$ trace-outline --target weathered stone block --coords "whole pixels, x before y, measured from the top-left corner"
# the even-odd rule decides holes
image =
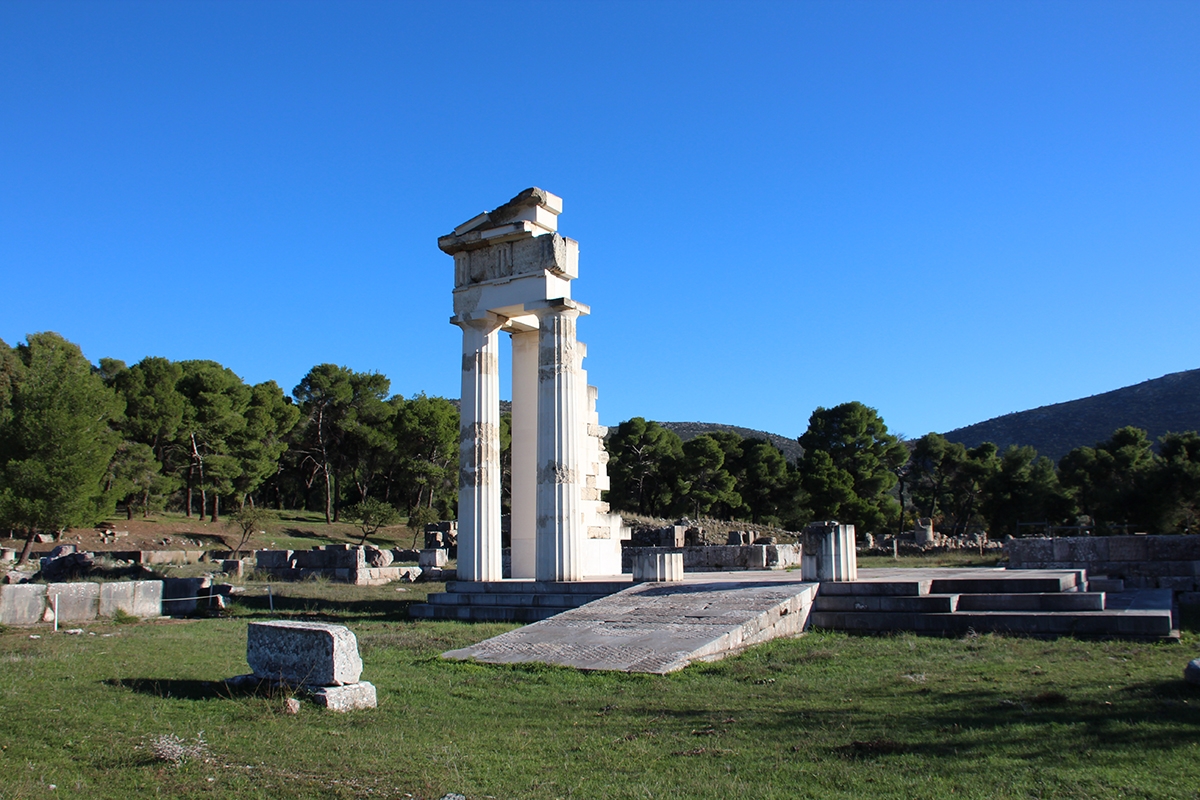
[[[256,677],[317,686],[337,686],[357,683],[363,668],[354,634],[343,625],[289,621],[251,622],[248,628],[247,660]]]
[[[11,625],[32,625],[41,622],[46,608],[46,584],[20,584],[18,585],[0,585],[0,624]]]
[[[802,579],[808,581],[855,581],[857,577],[855,526],[832,521],[811,523],[802,534],[801,551]]]
[[[1148,559],[1148,545],[1146,537],[1134,536],[1121,536],[1117,537],[1110,537],[1108,547],[1110,561],[1143,561]]]
[[[393,561],[393,556],[390,550],[382,550],[369,546],[364,549],[364,558],[366,565],[372,568],[384,568],[389,566]]]
[[[208,602],[209,589],[211,585],[211,579],[207,577],[199,578],[166,578],[162,580],[162,613],[167,616],[182,616],[195,613],[197,609]]]
[[[1200,536],[1192,535],[1164,535],[1160,536],[1138,537],[1146,539],[1147,550],[1150,558],[1155,560],[1190,561],[1200,558]]]
[[[445,567],[448,563],[448,550],[440,548],[428,548],[420,551],[418,555],[418,565],[422,568],[438,568]]]
[[[46,586],[46,602],[48,611],[52,609],[57,597],[58,617],[60,622],[77,622],[95,620],[98,614],[100,587],[98,583],[51,583]]]
[[[156,617],[162,614],[163,581],[132,581],[126,582],[100,584],[99,617],[111,617],[119,610],[131,615],[143,618]]]
[[[1184,678],[1186,682],[1195,685],[1200,685],[1200,658],[1191,660],[1186,666],[1184,672]]]
[[[285,569],[289,568],[289,563],[294,551],[289,550],[261,550],[255,552],[256,567],[263,570],[278,569]]]
[[[1172,576],[1167,576],[1158,578],[1158,588],[1169,589],[1178,592],[1189,592],[1196,589],[1196,581],[1194,577]]]
[[[373,708],[377,706],[376,688],[370,683],[365,681],[341,686],[328,686],[313,690],[311,696],[313,702],[332,711],[343,712]]]

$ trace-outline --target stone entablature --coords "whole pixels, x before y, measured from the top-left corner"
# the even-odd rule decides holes
[[[571,298],[570,282],[578,275],[578,243],[556,233],[562,198],[532,187],[493,211],[477,215],[438,240],[439,249],[455,258],[454,323],[463,330],[459,492],[458,580],[493,581],[502,579],[500,500],[499,332],[512,335],[512,351],[511,576],[548,581],[569,581],[620,573],[620,543],[629,533],[599,498],[608,485],[602,427],[595,409],[596,389],[588,386],[582,363],[587,351],[576,335],[577,320],[590,309]]]

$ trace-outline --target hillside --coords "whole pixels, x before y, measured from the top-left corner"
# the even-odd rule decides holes
[[[795,461],[801,457],[803,451],[796,439],[742,427],[717,423],[687,422],[664,422],[658,421],[659,425],[677,434],[684,442],[701,435],[717,431],[731,431],[745,438],[754,438],[765,439],[779,449],[784,455],[788,461]]]
[[[1153,440],[1170,431],[1200,430],[1200,368],[1171,374],[1131,386],[1085,398],[1005,415],[944,433],[947,439],[972,447],[986,441],[995,442],[1002,450],[1010,445],[1031,445],[1041,454],[1057,460],[1077,446],[1091,446],[1110,437],[1114,430],[1124,426],[1133,426],[1146,429]]]

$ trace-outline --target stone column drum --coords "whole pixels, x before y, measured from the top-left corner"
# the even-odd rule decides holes
[[[537,546],[536,579],[542,581],[571,581],[583,578],[583,543],[585,535],[580,504],[579,440],[581,415],[576,377],[575,328],[579,310],[571,300],[561,299],[546,302],[544,306],[533,309],[539,318],[538,375],[537,465],[538,469],[536,536]]]
[[[477,581],[501,580],[502,576],[501,551],[501,499],[498,329],[502,321],[495,314],[485,314],[458,317],[454,321],[463,329],[463,358],[460,420],[459,525],[473,534],[458,539],[458,575],[462,580]]]
[[[844,525],[834,521],[810,523],[801,535],[802,548],[801,563],[802,579],[806,581],[857,581],[857,564],[855,544],[855,529],[853,525]]]

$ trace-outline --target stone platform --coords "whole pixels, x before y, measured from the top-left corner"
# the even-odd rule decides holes
[[[472,659],[489,663],[515,663],[538,662],[585,669],[668,674],[694,662],[716,660],[752,645],[803,632],[818,584],[802,582],[797,573],[689,573],[682,582],[639,584],[555,616],[465,648],[442,654],[448,659]]]
[[[907,631],[937,635],[962,635],[971,631],[1040,636],[1114,637],[1153,640],[1178,638],[1179,633],[1170,590],[1139,590],[1124,592],[1091,591],[1086,569],[1051,570],[976,568],[894,568],[860,570],[856,582],[822,583],[809,620],[814,628],[873,633]]]

